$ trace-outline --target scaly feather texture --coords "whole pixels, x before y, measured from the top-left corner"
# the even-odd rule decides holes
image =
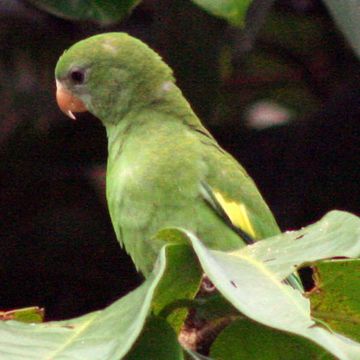
[[[56,79],[86,105],[87,109],[100,119],[106,128],[108,139],[107,188],[107,198],[111,219],[118,239],[132,258],[137,268],[147,277],[150,273],[160,249],[164,245],[163,240],[158,240],[153,237],[161,229],[167,227],[181,227],[193,232],[211,249],[234,250],[252,241],[275,235],[280,231],[273,216],[254,183],[240,164],[230,155],[222,149],[201,123],[175,83],[170,69],[155,52],[140,41],[122,33],[109,33],[91,37],[76,44],[63,54],[56,67]],[[81,81],[72,75],[75,70],[82,73]]]

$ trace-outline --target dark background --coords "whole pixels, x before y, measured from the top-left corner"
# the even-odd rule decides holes
[[[104,26],[92,22],[70,21],[53,16],[21,1],[0,1],[0,252],[0,310],[36,305],[45,307],[47,319],[69,318],[107,305],[138,285],[142,278],[136,274],[131,261],[121,250],[115,238],[109,218],[104,197],[104,166],[107,154],[105,132],[99,121],[89,114],[80,114],[76,122],[71,121],[58,110],[55,100],[54,67],[63,50],[79,40],[91,35],[107,31],[125,31],[145,41],[160,53],[174,70],[179,85],[197,113],[225,149],[229,151],[245,166],[256,181],[283,229],[295,229],[317,220],[328,211],[336,208],[360,214],[359,129],[359,62],[320,2],[311,0],[277,1],[271,11],[264,16],[260,6],[252,8],[244,31],[230,27],[226,22],[208,15],[189,1],[172,0],[149,0],[143,2],[129,15],[116,25]],[[290,117],[288,121],[277,125],[254,126],[248,110],[260,101],[278,105],[280,110],[276,118]]]

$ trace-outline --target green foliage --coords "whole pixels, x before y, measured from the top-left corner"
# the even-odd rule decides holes
[[[29,308],[25,308],[7,311],[3,312],[4,311],[0,311],[0,320],[6,320],[6,321],[10,320],[14,320],[25,323],[41,323],[44,319],[44,309],[37,307],[27,307]]]
[[[348,326],[348,318],[358,325],[359,304],[356,292],[352,296],[349,291],[356,280],[355,261],[316,261],[325,257],[345,254],[349,257],[356,257],[360,255],[359,217],[346,213],[333,211],[317,223],[295,232],[289,232],[230,253],[207,249],[195,235],[177,229],[164,231],[160,236],[172,233],[171,238],[191,242],[196,258],[186,244],[170,244],[163,248],[153,273],[140,287],[107,308],[72,320],[39,324],[25,324],[14,321],[0,322],[0,353],[8,359],[59,359],[67,357],[74,359],[119,359],[128,354],[126,359],[164,359],[171,354],[172,359],[183,359],[184,355],[176,339],[174,328],[179,329],[179,323],[159,317],[149,316],[151,311],[161,315],[161,311],[172,302],[193,297],[200,274],[196,257],[204,270],[223,297],[232,303],[232,307],[218,297],[210,297],[209,304],[205,305],[206,297],[198,301],[195,308],[203,308],[203,317],[209,319],[228,317],[230,324],[217,338],[210,349],[211,356],[217,359],[236,359],[253,357],[266,359],[289,358],[305,359],[308,354],[313,354],[312,358],[330,358],[328,352],[340,359],[357,360],[360,355],[360,344],[329,330],[320,319],[319,314],[325,320],[338,331],[356,337],[356,328]],[[315,263],[321,280],[319,284],[320,294],[313,302],[314,321],[310,313],[310,301],[298,291],[281,282],[295,267],[309,262]],[[338,304],[342,305],[333,309],[331,304]],[[234,308],[241,312],[236,317]],[[192,358],[202,358],[193,353]],[[190,292],[187,287],[186,278],[189,282]],[[330,312],[339,316],[329,316]]]
[[[328,256],[332,249],[332,256],[336,256],[335,252],[344,253],[353,258],[360,255],[359,239],[360,219],[352,215],[335,211],[330,213],[317,223],[297,232],[282,234],[231,253],[227,253],[206,249],[199,240],[192,235],[188,234],[202,266],[205,272],[216,287],[241,313],[254,320],[265,325],[306,337],[315,342],[339,358],[343,356],[360,356],[360,346],[344,341],[335,334],[317,325],[311,317],[310,308],[310,302],[298,292],[282,282],[296,266],[306,263],[309,258],[311,262]]]
[[[154,292],[158,285],[165,270],[166,265],[165,256],[165,248],[160,257],[160,262],[152,275],[137,289],[105,309],[101,311],[97,311],[72,320],[39,324],[35,326],[31,324],[25,324],[13,321],[0,323],[0,354],[7,359],[59,359],[63,358],[80,359],[118,359],[125,356],[143,329],[146,319],[149,313]]]
[[[176,335],[170,324],[163,319],[156,317],[150,317],[147,322],[139,338],[134,346],[134,349],[126,356],[126,360],[137,360],[141,359],[152,360],[168,360],[170,355],[172,360],[184,360],[184,355]]]
[[[65,1],[47,0],[26,0],[39,8],[52,14],[66,19],[77,20],[85,20],[97,22],[103,25],[106,25],[120,21],[123,18],[135,7],[140,0],[71,0]]]
[[[201,269],[192,254],[191,249],[187,246],[170,246],[167,251],[173,254],[173,260],[171,264],[167,263],[167,267],[166,271],[167,275],[161,282],[157,288],[152,304],[152,308],[155,315],[159,315],[163,309],[180,299],[193,299],[198,291],[201,277]],[[174,329],[178,332],[187,314],[186,309],[180,309],[173,310],[167,319]],[[171,232],[176,233],[176,231]]]
[[[247,319],[242,319],[234,322],[225,329],[217,338],[212,346],[211,355],[214,359],[221,360],[229,360],[254,359],[265,360],[294,359],[298,360],[321,359],[327,352],[308,340],[262,326]]]
[[[310,294],[313,316],[323,320],[329,324],[331,328],[360,342],[360,289],[359,285],[360,269],[360,260],[334,260],[322,262],[316,265],[315,272],[315,277],[316,287]]]
[[[245,22],[246,13],[249,7],[253,0],[226,0],[222,1],[204,0],[191,0],[196,4],[202,8],[206,11],[215,16],[222,18],[226,20],[231,24],[235,26],[243,27]]]
[[[107,24],[119,21],[131,11],[140,1],[140,0],[92,0],[73,0],[67,1],[45,0],[26,0],[34,5],[48,12],[57,16],[73,20],[89,20],[98,22],[102,24]],[[229,0],[223,1],[201,0],[191,0],[210,14],[224,19],[236,26],[243,26],[247,10],[253,0]]]
[[[345,212],[337,211],[331,211],[316,223],[308,226],[297,231],[290,231],[255,244],[239,252],[265,263],[269,269],[277,275],[279,279],[284,279],[299,266],[302,264],[334,257],[356,257],[360,255],[360,233],[359,218],[354,215]]]

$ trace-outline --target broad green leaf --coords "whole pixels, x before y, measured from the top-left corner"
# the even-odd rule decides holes
[[[201,269],[189,245],[171,245],[167,250],[172,260],[171,264],[167,263],[166,274],[157,288],[152,304],[152,309],[155,315],[159,315],[164,308],[179,299],[193,299],[198,291],[202,274]],[[172,312],[167,319],[177,333],[178,332],[186,317],[188,310],[181,308]],[[175,229],[162,231],[172,238],[179,236],[182,242],[187,241],[186,235]]]
[[[314,359],[333,358],[329,355],[324,350],[308,340],[269,328],[244,318],[236,321],[223,330],[214,342],[211,348],[211,357],[218,360],[237,360],[248,359],[267,360],[290,359],[303,360]]]
[[[221,0],[217,1],[211,0],[191,0],[196,4],[212,15],[222,18],[226,20],[233,25],[243,27],[245,22],[246,13],[252,1],[253,0]]]
[[[315,276],[316,287],[310,294],[313,316],[323,320],[330,324],[331,328],[360,342],[360,260],[341,260],[325,261],[316,265]]]
[[[0,358],[10,360],[34,359],[39,360],[58,359],[85,360],[117,360],[123,357],[130,349],[141,332],[150,309],[154,293],[165,272],[167,261],[171,264],[176,256],[176,252],[167,253],[168,247],[164,247],[161,252],[156,267],[150,277],[139,287],[104,310],[93,312],[81,317],[65,321],[36,324],[25,324],[14,321],[8,321],[0,322]]]
[[[358,57],[360,57],[360,21],[359,0],[324,0],[325,5],[326,5],[334,19],[336,23],[340,29],[344,34],[351,45],[355,51]]]
[[[137,360],[141,359],[152,360],[169,360],[170,358],[174,360],[183,360],[184,358],[183,352],[177,338],[176,334],[172,328],[164,319],[157,317],[150,317],[142,333],[134,346],[133,350],[126,356],[126,360]]]
[[[232,306],[221,294],[216,293],[216,294],[202,298],[197,299],[200,305],[196,307],[196,315],[201,319],[209,321],[230,316],[234,316],[243,317],[239,313],[237,309]]]
[[[138,4],[140,0],[70,0],[66,1],[60,0],[61,1],[53,0],[26,0],[28,1],[37,7],[54,15],[63,18],[73,20],[88,20],[98,22],[104,25],[113,23],[119,21],[128,14]]]
[[[314,261],[336,257],[345,257],[354,258],[360,256],[360,219],[356,216],[346,212],[336,211],[332,211],[327,214],[319,221],[300,230],[287,232],[243,248],[233,253],[242,256],[253,258],[266,264],[267,268],[271,270],[276,275],[278,279],[283,280],[304,263],[310,263]]]
[[[12,321],[0,323],[0,357],[10,360],[25,359],[71,359],[75,360],[79,359],[119,359],[127,353],[141,331],[149,310],[152,296],[161,274],[163,267],[157,275],[150,278],[140,287],[104,310],[91,313],[79,318],[66,321],[40,324],[36,325],[28,325]]]
[[[284,246],[280,240],[281,236],[275,238],[277,246],[271,247],[270,238],[267,244],[272,261],[265,262],[247,251],[228,253],[207,249],[192,233],[187,234],[205,272],[220,292],[239,310],[245,315],[258,322],[271,327],[303,336],[315,342],[340,359],[360,359],[360,345],[349,339],[316,325],[310,314],[310,302],[300,292],[281,282],[277,273],[273,272],[272,268],[282,268],[276,266],[277,262],[284,265],[284,257],[276,255],[286,246],[286,255],[291,259],[306,261],[316,261],[316,236],[326,233],[324,239],[320,238],[323,250],[327,247],[325,238],[329,239],[329,248],[333,247],[333,240],[330,229],[336,230],[343,229],[335,235],[340,238],[335,250],[341,257],[345,253],[350,256],[357,251],[360,240],[358,236],[353,236],[354,230],[357,235],[359,219],[352,215],[340,212],[332,212],[321,221],[319,226],[312,225],[302,230],[310,237],[312,232],[317,233],[313,238],[315,248],[290,246],[287,240],[288,234],[283,234]],[[302,261],[291,264],[286,260],[284,267],[293,269],[295,265],[300,265]],[[348,237],[355,243],[349,250]],[[341,224],[346,224],[347,232]],[[271,263],[272,269],[267,265]],[[323,258],[321,253],[318,257]]]

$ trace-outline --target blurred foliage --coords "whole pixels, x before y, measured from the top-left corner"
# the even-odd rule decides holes
[[[258,184],[283,228],[294,228],[311,222],[330,209],[337,208],[360,213],[359,164],[359,63],[322,4],[315,0],[276,1],[270,11],[265,1],[253,1],[249,8],[244,29],[234,28],[225,21],[210,15],[188,0],[144,0],[120,22],[114,23],[124,13],[109,7],[100,8],[96,21],[62,19],[36,7],[41,1],[0,1],[0,150],[0,199],[2,219],[0,226],[0,235],[3,254],[0,263],[0,279],[3,285],[0,309],[38,305],[46,308],[47,319],[69,318],[104,306],[136,286],[140,281],[129,258],[118,246],[109,220],[103,193],[103,168],[106,158],[106,137],[103,127],[89,114],[81,114],[77,122],[68,121],[57,108],[54,97],[53,69],[60,54],[73,43],[88,36],[105,31],[125,31],[142,39],[159,52],[174,70],[179,85],[195,110],[225,148],[234,154],[247,168]],[[275,126],[271,122],[259,130],[249,116],[249,109],[264,101],[279,106],[281,118],[287,120]],[[52,6],[59,6],[65,2],[42,1]]]
[[[229,23],[235,26],[243,26],[245,22],[245,18],[247,10],[252,1],[253,0],[225,0],[221,1],[203,0],[191,0],[198,5],[211,14],[218,17],[226,19]]]
[[[325,5],[326,5],[333,17],[335,21],[344,34],[351,45],[356,52],[358,57],[360,57],[360,20],[359,3],[355,0],[348,1],[346,0],[337,1],[333,0],[324,0]]]
[[[140,0],[100,0],[95,1],[87,0],[69,0],[65,1],[47,0],[26,0],[41,9],[62,18],[73,20],[90,20],[98,23],[102,25],[108,25],[119,21],[128,14],[131,10]]]

